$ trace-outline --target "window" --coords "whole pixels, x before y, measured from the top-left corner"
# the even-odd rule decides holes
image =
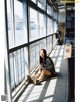
[[[46,36],[46,23],[45,16],[43,14],[39,13],[39,31],[40,37],[42,37]]]
[[[47,13],[50,15],[52,15],[52,9],[47,3]]]
[[[51,53],[50,52],[52,49],[52,36],[48,36],[50,37],[47,37],[47,53]]]
[[[27,32],[26,27],[23,20],[23,3],[20,2],[16,0],[14,0],[14,8],[15,22],[15,37],[14,35],[15,39],[15,42],[14,40],[15,46],[18,46],[27,42]],[[26,23],[27,23],[27,22],[26,21]]]
[[[41,40],[39,43],[40,43],[40,47],[39,45],[40,49],[46,49],[46,39]]]
[[[7,18],[8,26],[8,37],[9,41],[8,39],[9,47],[9,48],[13,47],[14,42],[14,38],[12,30],[12,20],[11,16],[12,12],[11,14],[12,7],[10,5],[10,0],[7,0],[7,12],[8,20]]]
[[[49,35],[53,33],[53,24],[51,19],[47,17],[47,35]]]
[[[36,43],[30,45],[30,70],[32,70],[36,65],[36,45],[35,44]]]
[[[38,7],[42,9],[42,10],[46,10],[46,0],[38,0]]]
[[[54,32],[55,34],[58,28],[57,23],[55,20],[53,24],[54,24]]]
[[[12,88],[16,85],[20,83],[25,77],[28,73],[28,57],[27,48],[25,48],[27,47],[23,48],[14,52],[10,54],[9,53],[10,63],[10,72],[11,80],[11,84]],[[26,70],[26,74],[25,72]]]
[[[30,34],[29,32],[30,36],[29,34],[29,40],[31,41],[36,39],[37,37],[38,39],[38,24],[37,11],[33,10],[35,9],[30,8],[30,19],[29,26],[29,30]]]

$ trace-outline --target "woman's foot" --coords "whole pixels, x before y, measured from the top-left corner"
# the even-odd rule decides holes
[[[36,80],[36,85],[41,83],[43,81],[39,80]]]
[[[37,78],[34,76],[30,78],[32,79],[34,84],[36,85]]]
[[[34,82],[33,81],[29,75],[27,75],[27,81],[30,83]]]
[[[29,83],[34,83],[36,86],[36,82],[37,78],[35,76],[31,77],[28,75],[27,74],[27,79]]]

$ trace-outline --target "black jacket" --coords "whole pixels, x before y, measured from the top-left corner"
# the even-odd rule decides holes
[[[51,58],[47,56],[45,60],[45,61],[46,62],[41,64],[43,70],[48,70],[54,72],[55,72],[55,69],[54,64]]]

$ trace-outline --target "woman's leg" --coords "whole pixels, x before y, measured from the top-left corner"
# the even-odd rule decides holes
[[[42,70],[42,71],[38,79],[38,80],[42,80],[43,79],[45,75],[50,76],[51,76],[51,72],[47,70]]]
[[[39,77],[41,73],[41,70],[39,70],[35,76],[36,78],[40,78]]]

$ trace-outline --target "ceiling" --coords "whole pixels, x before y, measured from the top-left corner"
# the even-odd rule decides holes
[[[62,10],[66,11],[64,10],[69,8],[73,9],[75,8],[75,4],[73,3],[65,3],[65,1],[63,0],[47,0],[47,1],[54,9],[58,11]],[[75,0],[73,0],[73,1],[74,1]],[[69,1],[68,0],[68,2],[69,2]]]
[[[62,0],[48,0],[48,3],[52,6],[54,7],[52,8],[56,8],[56,10],[62,9],[65,8],[65,4],[60,1]]]

